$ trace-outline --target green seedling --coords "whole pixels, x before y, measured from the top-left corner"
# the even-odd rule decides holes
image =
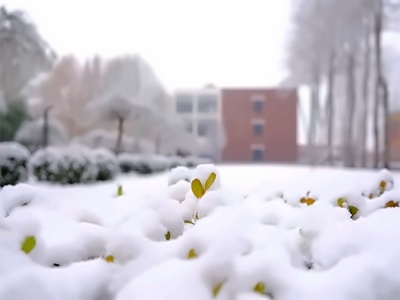
[[[185,225],[186,224],[190,224],[195,225],[194,222],[193,222],[190,220],[184,220]]]
[[[194,249],[190,249],[187,256],[188,259],[194,259],[198,257],[197,253],[196,252]]]
[[[116,260],[115,259],[113,255],[109,255],[104,258],[106,262],[111,263],[112,263]]]
[[[337,201],[338,206],[343,208],[347,208],[350,213],[352,218],[358,213],[359,209],[355,206],[349,205],[346,198],[340,197]]]
[[[203,187],[203,185],[199,179],[194,179],[191,183],[191,187],[193,194],[197,197],[195,198],[201,199],[204,195],[207,190],[211,187],[214,182],[216,178],[216,173],[212,172],[207,179],[204,185]]]
[[[117,196],[122,196],[123,194],[123,189],[122,185],[119,185],[117,191]]]
[[[166,240],[170,240],[171,236],[171,234],[169,230],[165,235]]]
[[[253,287],[253,291],[260,294],[266,294],[266,287],[265,283],[261,282],[259,282]]]
[[[27,236],[24,240],[21,245],[21,250],[27,254],[28,254],[35,248],[36,244],[36,238],[33,236]]]
[[[222,282],[218,284],[213,288],[213,298],[216,298],[217,297],[219,293],[222,288],[223,284],[223,282]]]
[[[307,197],[308,198],[303,197],[302,199],[301,197],[300,203],[307,204],[305,205],[309,206],[315,203],[316,202],[313,198]]]

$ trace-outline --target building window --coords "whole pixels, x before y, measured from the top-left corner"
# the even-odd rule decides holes
[[[188,131],[186,132],[193,133],[193,125],[191,120],[186,120],[185,123],[185,129]]]
[[[200,94],[198,97],[198,111],[201,113],[217,113],[218,99],[218,95],[214,94]]]
[[[262,111],[263,110],[264,98],[262,95],[254,95],[252,96],[253,108],[254,112],[258,112],[258,113]]]
[[[261,112],[263,108],[263,101],[253,101],[253,108],[254,112]]]
[[[258,136],[262,135],[263,131],[263,129],[264,125],[261,123],[253,123],[252,128],[253,126],[253,134],[257,136]]]
[[[181,94],[176,96],[176,111],[180,113],[189,113],[193,112],[193,96],[192,96],[189,94]]]
[[[217,133],[217,124],[216,120],[199,120],[198,123],[198,136],[202,137],[209,136]]]
[[[263,161],[264,159],[264,148],[260,147],[253,147],[252,150],[252,160],[255,161]]]

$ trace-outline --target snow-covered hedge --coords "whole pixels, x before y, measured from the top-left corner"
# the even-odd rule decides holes
[[[118,174],[120,169],[119,166],[118,161],[114,153],[109,150],[104,148],[100,148],[93,151],[94,156],[96,164],[98,169],[98,173],[96,179],[98,181],[103,181],[112,180]]]
[[[18,183],[27,179],[28,175],[27,165],[30,153],[29,153],[28,149],[20,144],[13,142],[4,142],[0,144],[0,187],[7,185],[14,185]]]
[[[92,182],[96,180],[98,175],[98,167],[94,155],[88,148],[76,145],[72,145],[67,147],[49,147],[45,149],[41,149],[34,153],[30,160],[29,164],[33,174],[37,180],[42,181],[55,182],[65,184],[71,184]]]
[[[169,163],[169,168],[172,169],[178,167],[185,166],[191,168],[193,168],[199,165],[204,164],[209,164],[213,162],[210,159],[202,157],[194,156],[180,157],[182,156],[170,156],[168,157]]]
[[[134,172],[141,174],[148,174],[165,171],[169,167],[169,162],[167,158],[163,156],[159,155],[139,154],[135,154],[123,153],[118,156],[118,161],[120,166],[121,172],[126,173]]]

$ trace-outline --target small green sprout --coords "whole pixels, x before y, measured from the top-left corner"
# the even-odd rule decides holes
[[[223,282],[222,282],[218,284],[213,288],[213,298],[216,298],[217,297],[219,293],[222,288],[223,284]]]
[[[106,262],[111,263],[112,263],[116,260],[115,259],[113,255],[109,255],[104,258]]]
[[[170,231],[167,231],[167,233],[165,235],[166,240],[170,240],[171,236],[171,235]]]
[[[193,194],[197,197],[195,198],[201,199],[204,195],[207,190],[211,187],[214,182],[216,178],[216,173],[212,172],[207,179],[204,186],[203,185],[199,179],[194,179],[191,183],[191,187]]]
[[[265,283],[261,282],[259,282],[253,287],[253,291],[260,294],[266,294],[266,287]]]
[[[21,250],[27,254],[28,254],[35,248],[36,244],[36,238],[33,236],[27,236],[24,240],[21,245]]]
[[[307,197],[308,198],[303,197],[302,199],[301,197],[300,203],[307,204],[305,205],[309,206],[315,203],[316,202],[313,198]]]
[[[187,256],[188,259],[193,259],[198,257],[198,256],[195,250],[194,249],[190,249]]]
[[[190,220],[184,220],[185,225],[186,224],[190,224],[195,225],[194,222],[193,222]]]
[[[118,185],[117,194],[118,197],[123,195],[123,189],[122,185]]]
[[[356,206],[350,205],[348,203],[347,199],[343,197],[342,197],[337,200],[338,207],[346,208],[349,212],[350,213],[352,218],[357,214],[359,210]]]

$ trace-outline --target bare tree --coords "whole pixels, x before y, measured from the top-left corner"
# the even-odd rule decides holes
[[[22,90],[29,81],[32,78],[39,73],[50,69],[55,58],[55,54],[39,34],[34,24],[30,22],[28,18],[23,12],[19,11],[9,12],[3,5],[0,9],[0,88],[6,101],[11,101],[19,98]]]

